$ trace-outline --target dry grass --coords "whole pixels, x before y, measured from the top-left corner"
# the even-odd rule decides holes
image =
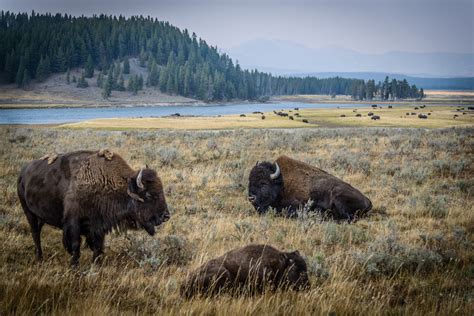
[[[201,314],[297,315],[310,314],[392,314],[426,315],[472,314],[474,293],[472,286],[474,253],[473,165],[474,131],[471,127],[440,130],[367,128],[206,131],[110,131],[39,128],[31,129],[2,127],[0,131],[0,195],[0,314]],[[91,252],[84,248],[78,272],[68,268],[68,257],[61,244],[61,232],[48,227],[43,230],[44,264],[35,265],[33,241],[16,195],[16,178],[22,165],[47,153],[108,147],[119,153],[134,166],[148,164],[157,170],[166,187],[165,193],[173,216],[152,239],[143,232],[114,233],[108,236],[106,242],[106,259],[102,267],[90,266]],[[330,222],[308,215],[296,220],[256,215],[245,198],[248,173],[257,160],[272,160],[281,154],[286,154],[323,168],[349,182],[371,198],[375,207],[369,216],[352,225]],[[283,250],[299,249],[308,261],[312,290],[303,293],[281,292],[253,296],[184,299],[179,296],[179,286],[186,273],[208,259],[250,242],[271,244]]]
[[[195,130],[250,128],[311,128],[317,126],[328,127],[409,127],[432,128],[442,128],[459,126],[474,126],[474,111],[459,110],[464,107],[442,106],[429,106],[422,109],[414,110],[414,107],[398,106],[390,109],[386,106],[374,109],[366,106],[358,108],[355,113],[353,108],[336,109],[332,108],[320,109],[306,109],[287,111],[282,111],[294,117],[294,121],[277,115],[272,112],[264,112],[265,117],[263,121],[260,114],[246,114],[246,118],[238,115],[230,115],[219,117],[173,117],[151,118],[123,118],[101,119],[65,124],[61,127],[72,128],[93,128],[117,130],[136,129],[162,129]],[[375,121],[366,115],[371,111],[382,118]],[[427,119],[418,119],[419,113],[430,114]],[[303,119],[308,120],[309,124],[303,123]],[[298,111],[300,117],[294,116]],[[363,117],[355,117],[359,113]]]

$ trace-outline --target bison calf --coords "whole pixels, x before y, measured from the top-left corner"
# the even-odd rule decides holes
[[[181,285],[181,294],[189,298],[197,294],[212,295],[224,291],[234,290],[249,293],[261,292],[266,289],[273,290],[279,288],[299,290],[307,288],[310,286],[307,273],[307,266],[305,261],[301,256],[298,251],[290,252],[282,252],[269,245],[249,245],[242,248],[232,250],[219,257],[209,261],[190,274],[185,282]]]
[[[42,227],[45,223],[63,230],[63,245],[72,256],[71,265],[77,265],[80,255],[81,236],[85,236],[87,244],[93,252],[93,262],[102,254],[105,235],[114,228],[143,228],[152,236],[155,232],[155,228],[170,218],[161,181],[154,170],[146,168],[135,171],[120,156],[109,151],[78,151],[65,154],[57,155],[53,161],[42,159],[32,161],[23,168],[18,179],[17,189],[20,202],[31,228],[33,238],[36,248],[36,258],[42,260],[42,253],[40,237]]]
[[[285,209],[288,216],[296,216],[296,210],[302,207],[311,200],[312,202],[309,209],[324,212],[331,210],[330,214],[337,219],[345,219],[352,221],[355,216],[364,214],[372,208],[372,202],[360,192],[349,184],[328,173],[323,170],[285,156],[281,156],[274,163],[266,162],[258,163],[254,166],[249,175],[248,198],[258,213],[263,214],[271,207],[281,214]]]

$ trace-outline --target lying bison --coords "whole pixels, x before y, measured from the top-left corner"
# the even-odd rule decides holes
[[[32,161],[23,168],[19,177],[17,190],[20,201],[31,228],[33,238],[36,248],[36,258],[42,260],[42,252],[40,239],[41,229],[45,223],[63,230],[63,245],[72,256],[71,265],[77,265],[80,255],[81,236],[85,236],[87,244],[93,252],[93,262],[102,254],[105,235],[114,228],[143,228],[152,236],[155,232],[155,227],[168,220],[170,216],[167,207],[161,181],[154,170],[146,168],[135,172],[120,156],[107,151],[78,151],[65,154],[51,156]]]
[[[303,207],[309,200],[313,201],[309,209],[325,212],[331,210],[330,214],[336,219],[345,219],[352,221],[355,216],[363,215],[373,207],[371,201],[360,192],[347,183],[320,169],[290,158],[286,156],[281,156],[273,163],[267,162],[257,163],[250,172],[249,179],[249,200],[260,214],[264,213],[272,206],[280,214],[284,209],[288,216],[295,216],[296,210]]]
[[[198,294],[209,295],[213,295],[224,291],[235,290],[247,293],[263,292],[265,289],[274,290],[278,288],[300,290],[310,287],[307,272],[307,266],[305,261],[301,256],[298,251],[290,252],[282,252],[269,245],[249,245],[242,248],[232,250],[221,256],[209,261],[190,274],[185,282],[181,285],[181,294],[188,298]]]

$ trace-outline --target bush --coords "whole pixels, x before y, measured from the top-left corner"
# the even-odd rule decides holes
[[[397,236],[393,234],[383,237],[377,238],[374,242],[370,243],[368,249],[362,252],[355,252],[351,254],[356,263],[362,265],[362,271],[372,276],[379,275],[389,275],[391,276],[404,271],[414,273],[427,273],[442,265],[443,259],[439,254],[426,248],[412,247],[400,244]]]
[[[179,158],[179,154],[178,150],[173,147],[162,147],[158,149],[158,154],[160,161],[163,165],[170,165],[174,162]]]
[[[192,254],[191,247],[187,241],[183,237],[175,235],[169,235],[162,238],[151,239],[147,236],[127,236],[129,243],[129,245],[126,251],[128,256],[132,258],[141,266],[148,266],[155,270],[164,265],[185,265],[191,260]]]

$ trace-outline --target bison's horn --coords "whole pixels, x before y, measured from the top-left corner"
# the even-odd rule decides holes
[[[143,169],[142,167],[137,177],[136,182],[137,186],[141,189],[144,189],[144,185],[142,181],[142,177]]]
[[[277,163],[275,162],[276,169],[275,173],[271,174],[270,177],[273,180],[279,177],[280,175],[280,169]]]

